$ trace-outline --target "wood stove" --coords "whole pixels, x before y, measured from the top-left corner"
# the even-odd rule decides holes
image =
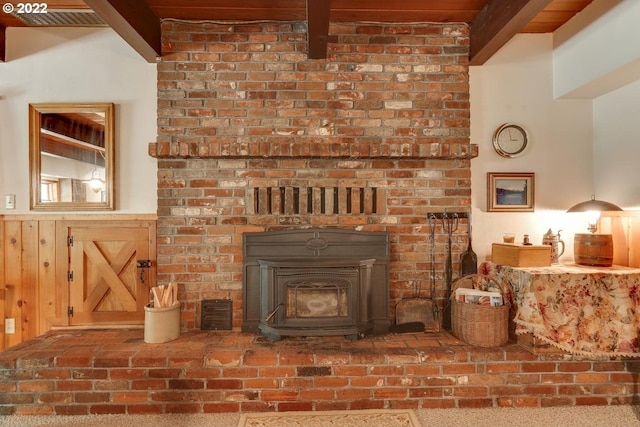
[[[243,267],[244,313],[242,330],[246,332],[258,332],[276,339],[286,336],[317,336],[344,335],[354,340],[368,332],[387,332],[389,325],[389,290],[388,283],[389,237],[387,232],[363,232],[333,229],[303,229],[258,233],[244,233],[243,238]]]

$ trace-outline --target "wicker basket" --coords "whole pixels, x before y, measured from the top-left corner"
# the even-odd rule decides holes
[[[469,344],[484,347],[493,347],[505,344],[509,338],[508,330],[509,320],[510,304],[507,297],[508,295],[503,286],[490,277],[478,274],[470,274],[455,281],[452,287],[451,302],[451,315],[452,331],[455,337]],[[493,307],[457,302],[454,297],[456,287],[463,287],[473,289],[480,281],[491,282],[497,285],[502,294],[504,305],[499,307]]]

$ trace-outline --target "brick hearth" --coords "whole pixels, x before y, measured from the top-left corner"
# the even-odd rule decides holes
[[[254,335],[231,332],[186,332],[177,340],[162,344],[144,344],[142,329],[122,330],[95,330],[53,331],[0,353],[0,414],[131,414],[276,411],[383,408],[442,408],[525,407],[629,404],[638,400],[638,376],[640,361],[620,359],[591,360],[561,353],[535,355],[515,343],[488,349],[465,345],[446,333],[431,334],[417,333],[375,336],[352,342],[342,337],[291,338],[275,341]]]

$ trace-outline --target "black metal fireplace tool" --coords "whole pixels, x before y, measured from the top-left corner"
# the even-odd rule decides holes
[[[447,233],[448,240],[447,249],[447,258],[445,268],[446,285],[445,298],[445,303],[443,311],[443,328],[447,330],[451,330],[451,308],[449,303],[453,279],[452,254],[452,235],[456,230],[457,232],[459,216],[456,212],[450,216],[445,212],[442,217],[443,230]]]

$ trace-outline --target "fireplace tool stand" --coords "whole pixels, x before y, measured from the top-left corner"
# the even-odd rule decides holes
[[[396,306],[396,324],[390,327],[390,332],[395,333],[428,332],[438,332],[440,329],[439,308],[435,298],[435,231],[437,224],[437,217],[432,213],[428,218],[429,229],[430,233],[431,257],[430,285],[429,298],[422,297],[422,279],[419,287],[414,280],[414,296],[411,298],[404,298],[399,301]]]

